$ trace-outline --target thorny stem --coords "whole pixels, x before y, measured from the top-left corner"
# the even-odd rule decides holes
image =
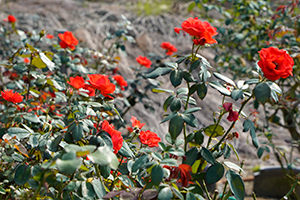
[[[204,179],[202,179],[202,183],[204,187],[204,189],[208,199],[211,200],[212,200],[209,194],[206,184]]]

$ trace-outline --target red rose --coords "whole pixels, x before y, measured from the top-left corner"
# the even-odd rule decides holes
[[[26,57],[25,59],[24,57],[24,63],[30,63],[30,59]]]
[[[142,144],[145,144],[149,146],[150,147],[158,147],[158,142],[162,141],[161,140],[157,135],[156,133],[152,132],[149,130],[145,131],[141,131],[139,137]]]
[[[212,37],[218,34],[216,31],[217,30],[216,28],[211,26],[207,21],[203,22],[196,17],[193,19],[194,18],[189,18],[181,24],[181,28],[176,27],[174,28],[175,32],[179,34],[180,31],[182,30],[189,34],[191,36],[195,37],[196,39],[200,39],[199,41],[197,40],[196,41],[199,45],[203,45],[206,43],[212,44],[218,42],[214,39]]]
[[[145,125],[144,123],[140,123],[140,121],[138,121],[136,117],[132,116],[130,120],[131,124],[132,122],[132,127],[135,128],[136,127],[140,129]]]
[[[80,76],[76,76],[74,79],[74,77],[70,77],[70,81],[67,81],[68,84],[72,86],[76,89],[78,89],[82,88],[85,84],[85,80]]]
[[[13,23],[17,21],[17,20],[13,15],[9,15],[8,17],[8,21],[11,23]]]
[[[234,121],[238,120],[239,116],[238,112],[236,111],[231,110],[230,109],[229,114],[227,118],[228,121]]]
[[[60,44],[61,48],[65,48],[69,47],[70,49],[74,50],[76,45],[78,44],[78,40],[73,36],[72,32],[67,31],[62,34],[58,34],[58,36],[60,39],[61,40],[59,44]]]
[[[258,64],[264,74],[265,77],[270,80],[274,81],[279,79],[280,78],[286,78],[291,75],[293,75],[292,70],[294,63],[293,59],[290,56],[285,50],[279,50],[278,48],[272,47],[267,47],[269,48],[265,48],[258,52],[261,59],[257,64]]]
[[[145,66],[146,68],[150,68],[152,63],[151,62],[147,57],[138,56],[136,59],[137,62],[141,65]]]
[[[1,94],[4,100],[5,99],[7,101],[9,101],[13,103],[18,103],[22,102],[23,98],[20,94],[16,92],[15,94],[12,90],[6,90],[2,92],[1,93]]]
[[[171,55],[174,53],[172,52],[177,52],[177,48],[175,46],[168,42],[164,42],[162,43],[161,44],[161,48],[162,48],[167,50],[166,55]]]
[[[223,108],[227,111],[233,110],[232,109],[232,103],[226,102],[224,103],[223,104]]]
[[[84,93],[88,94],[90,97],[95,96],[95,89],[94,89],[90,86],[91,85],[85,84],[82,88],[88,91],[84,92],[86,91],[81,91]]]
[[[102,130],[103,130],[109,134],[110,134],[112,140],[114,152],[115,154],[118,153],[118,152],[121,148],[123,144],[123,137],[121,136],[121,132],[114,129],[114,126],[109,124],[109,122],[105,120],[104,122],[103,120],[102,126]]]
[[[54,35],[48,34],[45,36],[49,39],[51,39],[55,36]]]
[[[93,75],[88,75],[89,79],[88,81],[90,84],[92,88],[100,90],[102,95],[106,97],[113,98],[107,94],[112,94],[115,90],[115,85],[112,83],[110,81],[106,75],[98,74],[91,74]]]
[[[125,90],[124,86],[125,87],[127,87],[128,84],[127,83],[121,75],[115,75],[114,77],[113,75],[113,80],[114,78],[119,85],[121,89],[121,90]]]

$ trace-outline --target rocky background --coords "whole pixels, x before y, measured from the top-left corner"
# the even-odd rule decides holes
[[[130,66],[137,66],[135,59],[138,55],[147,56],[150,52],[163,56],[164,52],[160,47],[161,42],[169,42],[175,45],[179,49],[177,53],[183,55],[190,52],[191,42],[188,37],[174,33],[174,27],[179,27],[183,21],[189,17],[187,10],[188,3],[174,3],[172,7],[165,13],[158,15],[144,16],[146,15],[138,15],[133,8],[137,1],[91,1],[69,0],[22,0],[6,1],[0,0],[0,20],[6,18],[10,14],[15,16],[18,20],[16,25],[19,29],[31,31],[44,29],[51,34],[56,34],[57,30],[66,29],[73,32],[75,36],[79,39],[82,46],[85,45],[92,49],[101,51],[103,47],[102,42],[108,32],[112,33],[118,29],[118,24],[124,15],[131,22],[132,30],[130,34],[136,41],[136,43],[126,43],[126,49],[127,55],[120,53],[121,61],[118,67],[121,74],[126,78],[133,78],[134,76]],[[136,116],[139,120],[147,125],[149,129],[159,134],[163,140],[168,128],[168,123],[158,124],[163,118],[164,111],[161,107],[167,96],[163,94],[156,94],[149,92],[148,95],[156,110],[152,113],[145,109],[141,103],[137,103],[124,117],[128,122],[131,116]],[[242,132],[242,121],[237,123],[235,130],[240,133],[240,138],[232,142],[239,153],[240,159],[245,161],[245,172],[244,177],[252,177],[252,169],[256,166],[277,165],[278,163],[272,154],[263,161],[257,157],[256,150],[252,145],[250,135]],[[218,111],[218,107],[221,102],[221,97],[217,91],[209,88],[207,97],[202,101],[197,102],[202,109],[197,115],[200,129],[201,128],[211,124],[213,119],[213,112]],[[288,131],[278,127],[272,127],[277,134],[276,144],[288,150],[289,148],[283,140],[290,138]],[[208,59],[214,68],[217,66],[213,62],[213,50],[207,48],[199,53]],[[160,79],[164,88],[172,88],[167,76]],[[233,154],[230,159],[238,165],[238,162]],[[226,119],[220,124],[227,128],[228,124]],[[240,106],[240,102],[235,102],[236,109]],[[249,106],[244,111],[249,114],[248,109],[253,107]],[[261,120],[265,116],[260,116]],[[299,156],[297,151],[295,156]]]

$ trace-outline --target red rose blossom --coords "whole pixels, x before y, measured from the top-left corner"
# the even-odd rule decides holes
[[[88,94],[90,97],[95,96],[95,89],[90,86],[91,85],[86,84],[82,87],[85,91],[86,89],[86,92],[84,91],[81,92]]]
[[[175,46],[168,42],[164,42],[162,43],[161,44],[161,48],[162,48],[167,50],[166,55],[171,55],[174,53],[172,52],[177,52],[177,48]]]
[[[47,33],[46,38],[50,39],[54,38],[54,35],[48,34]]]
[[[225,110],[225,111],[229,112],[229,114],[227,118],[228,121],[234,121],[238,120],[239,116],[238,112],[237,111],[233,111],[232,107],[232,103],[226,102],[224,104],[223,102],[223,107]]]
[[[119,86],[120,86],[121,90],[125,90],[124,86],[125,87],[129,86],[128,85],[127,83],[121,75],[117,75],[113,76],[113,79],[115,79]]]
[[[142,144],[145,144],[149,146],[150,147],[158,147],[158,142],[162,141],[161,140],[157,135],[156,133],[152,132],[149,130],[145,131],[141,131],[139,137]]]
[[[269,48],[265,48],[258,52],[261,59],[257,64],[258,64],[264,74],[264,76],[268,79],[272,81],[278,80],[280,78],[286,78],[291,75],[292,76],[293,76],[293,72],[292,74],[294,62],[290,55],[284,50],[279,50],[278,48],[272,47],[267,47]]]
[[[60,39],[61,40],[59,44],[60,44],[61,48],[65,48],[69,47],[70,49],[74,50],[76,45],[78,44],[78,41],[70,31],[67,31],[62,34],[58,34],[58,36]]]
[[[203,22],[196,17],[194,18],[189,18],[181,24],[181,26],[182,28],[175,27],[174,30],[178,35],[181,30],[187,33],[191,36],[195,37],[197,40],[193,42],[197,45],[203,45],[206,43],[211,44],[216,43],[218,42],[214,39],[212,37],[218,34],[216,31],[217,30],[216,28],[211,26],[208,22],[205,21]]]
[[[26,57],[25,59],[24,57],[24,61],[23,59],[24,63],[30,63],[30,59]]]
[[[13,23],[17,21],[17,19],[12,15],[8,15],[8,21],[11,23]]]
[[[89,79],[88,81],[90,84],[92,88],[100,90],[101,94],[106,97],[113,98],[107,94],[112,94],[115,90],[115,86],[114,84],[110,82],[109,78],[105,75],[99,74],[90,74],[92,75],[88,75]]]
[[[150,68],[152,63],[151,62],[147,57],[138,56],[136,59],[137,62],[141,65],[145,66],[146,68]]]
[[[15,92],[15,93],[11,90],[6,90],[2,92],[1,93],[1,94],[4,100],[5,99],[7,101],[9,101],[13,103],[18,103],[22,102],[23,98],[19,93]]]
[[[78,89],[82,88],[85,84],[85,80],[80,76],[75,76],[77,77],[70,77],[70,81],[67,81],[68,84],[72,86],[76,89]]]
[[[146,123],[140,123],[140,121],[138,121],[136,117],[132,116],[130,120],[131,124],[132,122],[132,126],[133,128],[137,128],[141,129],[145,124]]]
[[[109,122],[105,120],[104,122],[103,120],[102,126],[102,130],[103,130],[108,133],[111,137],[113,145],[114,152],[116,155],[123,145],[123,137],[121,136],[121,132],[114,129],[114,126],[109,124]]]

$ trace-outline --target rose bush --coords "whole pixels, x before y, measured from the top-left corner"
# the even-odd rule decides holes
[[[34,37],[34,33],[24,33],[18,42],[4,54],[0,64],[5,70],[10,79],[8,83],[1,86],[0,141],[0,198],[11,199],[145,199],[225,199],[234,198],[239,200],[245,198],[245,188],[242,177],[243,163],[233,163],[228,160],[233,151],[239,162],[240,159],[232,141],[240,137],[234,125],[241,123],[244,134],[249,133],[253,146],[258,148],[258,156],[268,150],[267,143],[259,143],[256,132],[259,128],[251,119],[255,112],[248,115],[242,111],[250,101],[263,106],[270,101],[274,106],[281,105],[283,93],[280,82],[272,81],[279,75],[282,81],[295,79],[297,73],[287,52],[271,48],[255,51],[262,56],[257,67],[252,67],[252,73],[258,75],[244,80],[234,80],[217,72],[205,58],[199,54],[200,49],[212,44],[218,46],[216,38],[219,33],[209,22],[203,22],[197,18],[188,18],[180,27],[174,29],[176,33],[183,31],[189,34],[191,49],[189,55],[174,55],[175,61],[163,62],[164,57],[158,62],[153,62],[146,57],[138,56],[136,67],[132,67],[135,77],[128,83],[121,75],[116,75],[119,57],[115,57],[116,52],[125,48],[121,42],[129,39],[125,28],[109,36],[106,40],[115,39],[115,45],[111,45],[102,52],[82,49],[71,32],[59,33],[60,42],[48,37],[44,30]],[[162,106],[166,113],[161,123],[168,123],[167,133],[163,139],[132,115],[130,125],[122,118],[138,99],[142,102],[150,89],[155,93],[164,93],[169,94]],[[195,98],[206,101],[207,92],[212,89],[216,90],[221,94],[220,105],[213,114],[214,119],[211,124],[199,127],[196,113],[201,111]],[[226,177],[226,183],[220,192],[209,193],[207,185],[215,183]],[[1,36],[6,38],[19,37],[19,31],[12,22],[11,31],[0,29]],[[173,88],[165,88],[154,79],[160,76],[168,76]],[[224,120],[229,120],[230,124],[226,129],[222,124]],[[240,102],[240,107],[234,106],[228,100]],[[292,181],[298,182],[297,176],[292,176]],[[24,62],[24,58],[28,58],[29,62]],[[151,107],[145,103],[145,108]],[[146,87],[140,90],[141,85]],[[12,45],[8,40],[7,45]]]

